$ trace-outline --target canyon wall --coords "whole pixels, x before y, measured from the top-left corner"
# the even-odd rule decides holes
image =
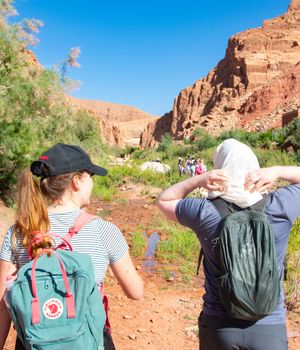
[[[248,130],[264,130],[282,125],[282,115],[290,110],[300,109],[300,79],[299,74],[300,48],[300,0],[293,0],[286,13],[270,20],[265,20],[260,28],[252,29],[236,34],[229,39],[225,56],[212,71],[192,86],[182,90],[175,99],[172,111],[146,127],[141,136],[140,144],[143,148],[157,145],[164,133],[169,132],[175,139],[180,140],[190,137],[195,129],[202,128],[213,135],[217,135],[227,129],[242,128]]]

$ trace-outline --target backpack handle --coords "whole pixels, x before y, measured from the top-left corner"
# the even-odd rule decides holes
[[[76,316],[75,304],[74,295],[71,293],[68,279],[63,262],[62,261],[57,253],[50,249],[44,249],[39,255],[35,257],[32,267],[32,271],[31,282],[33,296],[32,303],[32,324],[36,324],[40,323],[40,304],[39,299],[37,295],[36,276],[36,267],[38,259],[42,254],[48,253],[53,254],[57,258],[60,265],[64,283],[66,290],[66,296],[67,318],[75,318]]]
[[[52,232],[42,233],[39,231],[34,231],[35,236],[31,242],[28,247],[28,254],[31,261],[34,258],[32,250],[33,245],[42,241],[43,237],[47,237],[51,239],[53,237],[57,237],[64,241],[61,245],[63,244],[65,248],[67,245],[72,252],[73,250],[73,249],[69,241],[65,240],[65,238]]]

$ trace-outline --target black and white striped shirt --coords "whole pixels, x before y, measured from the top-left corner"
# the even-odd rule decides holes
[[[108,265],[118,262],[125,254],[128,250],[128,246],[125,239],[119,229],[113,224],[99,218],[93,220],[88,223],[72,238],[71,243],[73,250],[82,253],[86,253],[90,255],[93,261],[96,284],[103,282]],[[22,246],[22,240],[18,239],[14,245],[12,238],[13,227],[10,227],[5,236],[0,253],[0,259],[17,264],[19,268],[29,261],[29,257],[27,253],[27,249]],[[51,225],[50,231],[62,237],[66,235],[69,229],[75,222],[81,211],[77,210],[64,213],[49,213]],[[60,243],[59,238],[55,238],[56,245]]]

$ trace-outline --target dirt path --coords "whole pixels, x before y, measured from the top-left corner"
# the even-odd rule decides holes
[[[114,341],[118,350],[180,350],[185,349],[194,350],[198,349],[197,326],[197,320],[201,304],[201,296],[203,292],[203,276],[196,278],[186,286],[174,279],[168,282],[156,273],[143,271],[143,260],[135,259],[135,263],[145,282],[145,295],[142,301],[133,301],[126,298],[121,289],[109,272],[106,284],[106,293],[109,297],[110,307],[110,319],[113,330]],[[152,202],[158,190],[135,185],[122,187],[119,197],[114,202],[106,203],[95,200],[91,203],[90,211],[103,215],[107,219],[116,224],[127,238],[139,227],[146,227],[161,215]],[[300,309],[298,312],[288,313],[289,350],[300,350]],[[12,212],[0,206],[0,233],[2,234],[11,221]],[[13,329],[4,349],[13,350],[15,335]]]

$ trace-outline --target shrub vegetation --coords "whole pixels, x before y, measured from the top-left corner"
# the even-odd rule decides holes
[[[32,63],[32,56],[26,48],[34,42],[35,34],[41,23],[35,20],[27,20],[17,24],[8,24],[7,18],[15,12],[11,5],[11,1],[0,1],[0,8],[0,197],[10,202],[17,176],[33,160],[43,151],[58,142],[72,143],[81,145],[96,157],[102,154],[103,147],[100,135],[100,130],[97,121],[81,111],[74,111],[66,104],[65,87],[57,70],[43,69],[36,64]],[[71,61],[67,59],[63,64]]]

